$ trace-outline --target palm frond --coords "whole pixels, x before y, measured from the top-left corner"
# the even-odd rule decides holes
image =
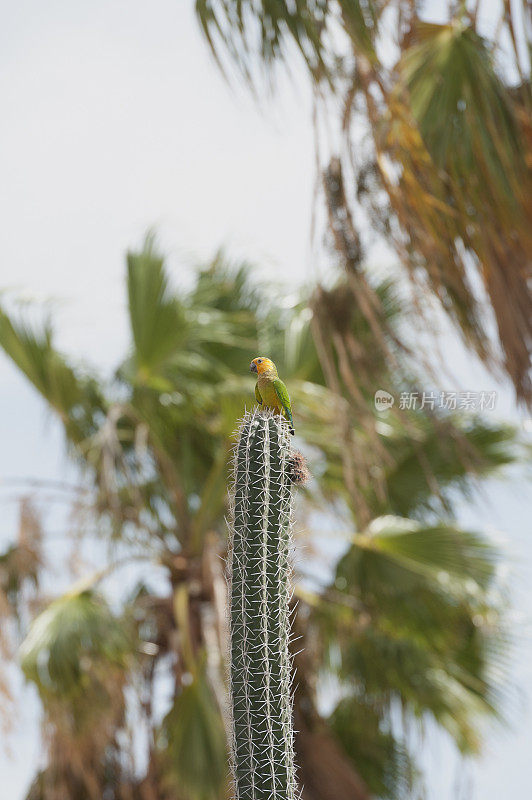
[[[177,697],[172,708],[165,718],[162,726],[161,741],[166,752],[166,764],[168,777],[192,800],[220,800],[224,797],[226,784],[228,777],[226,739],[223,721],[212,690],[203,671],[198,671],[188,682]]]
[[[501,200],[501,209],[511,216],[519,212],[518,199],[522,190],[522,178],[526,171],[523,142],[509,93],[495,71],[488,43],[479,36],[473,28],[459,24],[441,25],[420,22],[416,27],[411,45],[405,50],[400,63],[400,70],[409,93],[411,108],[425,143],[436,165],[447,172],[453,180],[468,175],[466,191],[471,200],[475,197],[482,203],[490,195]]]
[[[336,4],[326,0],[297,0],[292,4],[285,1],[261,0],[257,3],[228,0],[196,0],[196,13],[205,37],[216,60],[223,70],[226,55],[236,65],[247,82],[253,85],[256,80],[256,65],[261,62],[268,68],[276,62],[285,62],[292,47],[298,51],[314,80],[319,81],[324,78],[333,83],[336,54],[335,36],[342,34],[371,59],[374,55],[374,44],[379,18],[379,4],[369,0],[341,0]]]
[[[510,426],[489,424],[479,417],[474,417],[468,421],[456,416],[442,419],[430,416],[424,417],[418,414],[409,419],[405,429],[390,420],[387,449],[392,457],[391,463],[385,470],[385,499],[380,499],[376,493],[370,493],[373,515],[384,513],[387,509],[402,516],[413,514],[422,516],[431,511],[441,514],[450,512],[458,492],[470,497],[472,488],[483,478],[496,474],[505,466],[513,462],[516,456],[515,430]]]
[[[148,236],[143,251],[136,253],[127,253],[127,281],[130,323],[134,345],[134,360],[139,377],[143,380],[147,379],[184,341],[186,334],[186,323],[184,310],[169,287],[163,259],[156,251],[153,238]]]
[[[530,226],[532,174],[527,153],[529,141],[521,107],[495,70],[492,48],[472,27],[456,20],[448,25],[417,24],[397,65],[399,79],[387,98],[389,111],[373,126],[380,172],[403,235],[392,236],[404,263],[412,276],[422,265],[430,288],[462,332],[466,341],[493,370],[500,361],[492,350],[484,323],[486,308],[475,289],[475,272],[483,283],[485,295],[494,313],[503,354],[503,366],[514,383],[518,399],[530,402],[532,391],[529,372],[532,347],[532,296],[528,282],[532,244]],[[396,163],[399,179],[390,178],[383,163],[384,152]],[[373,104],[366,85],[367,104]]]
[[[106,406],[97,383],[93,377],[74,369],[67,360],[54,346],[51,326],[47,324],[37,331],[26,323],[16,321],[5,311],[0,308],[0,346],[11,360],[26,377],[47,403],[59,416],[63,423],[67,437],[73,444],[78,444],[93,430],[94,416]]]
[[[448,525],[425,526],[411,520],[385,517],[373,522],[362,536],[356,536],[350,548],[338,563],[335,580],[314,613],[330,650],[331,666],[344,683],[349,696],[359,696],[382,711],[395,698],[411,713],[422,718],[427,712],[447,729],[463,752],[477,752],[479,744],[477,721],[480,716],[495,716],[502,697],[507,696],[507,664],[508,638],[504,631],[504,602],[493,601],[492,593],[496,580],[495,568],[498,558],[497,550],[480,535]]]
[[[348,696],[339,702],[328,719],[328,723],[372,793],[383,800],[407,800],[413,796],[413,792],[420,774],[405,744],[383,723],[382,714],[362,697]]]
[[[34,591],[38,588],[41,568],[43,564],[42,541],[43,535],[42,522],[34,504],[27,496],[20,500],[18,541],[10,545],[0,554],[0,599],[6,601],[8,606],[14,613],[15,617],[19,619],[19,612],[25,588],[30,585]],[[0,635],[0,643],[3,641]]]
[[[449,525],[438,525],[430,527],[421,523],[391,516],[374,519],[363,535],[355,537],[351,557],[345,556],[339,568],[338,574],[343,574],[348,564],[350,569],[355,571],[349,575],[351,585],[358,586],[362,596],[366,590],[376,596],[387,591],[398,592],[426,585],[439,593],[444,585],[446,594],[454,597],[458,600],[488,586],[492,580],[497,551],[480,535]]]
[[[36,685],[43,699],[74,700],[80,705],[82,699],[89,704],[104,704],[109,700],[103,679],[114,670],[122,671],[126,668],[128,657],[132,651],[133,643],[123,624],[113,616],[106,602],[91,590],[67,594],[54,601],[35,618],[25,639],[20,648],[20,659],[25,676]]]

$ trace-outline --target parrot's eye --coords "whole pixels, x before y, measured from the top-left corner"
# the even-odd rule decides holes
[[[262,363],[262,359],[258,359],[257,363],[260,363],[258,364]]]

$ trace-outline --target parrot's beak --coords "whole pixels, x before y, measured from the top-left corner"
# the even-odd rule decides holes
[[[257,373],[257,365],[252,361],[250,365],[250,372],[253,372]]]

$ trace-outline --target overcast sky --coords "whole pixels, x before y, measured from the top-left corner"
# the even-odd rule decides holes
[[[304,83],[282,81],[276,98],[258,107],[246,92],[229,90],[214,66],[194,20],[192,0],[60,0],[21,0],[3,4],[0,36],[0,285],[14,295],[52,301],[61,347],[109,369],[123,353],[127,335],[123,278],[125,249],[139,244],[148,228],[156,227],[176,281],[184,279],[183,266],[192,256],[207,257],[221,246],[262,264],[268,275],[296,284],[316,273],[310,249],[310,225],[315,172],[310,95]],[[0,355],[0,478],[16,476],[51,477],[68,475],[60,436],[38,398]],[[508,554],[516,575],[516,604],[528,620],[532,612],[530,493],[519,475],[509,484],[494,483],[489,490],[490,505],[462,512],[465,521],[506,530]],[[514,732],[491,732],[480,768],[466,772],[474,776],[476,800],[498,800],[502,797],[526,798],[532,779],[530,752],[532,721],[525,703]],[[23,712],[11,739],[11,754],[0,754],[1,797],[21,800],[39,757],[37,707],[33,693],[25,690]],[[433,800],[458,800],[454,780],[457,769],[444,739],[439,739],[425,757],[433,774]],[[517,659],[516,681],[532,690],[531,649],[527,639]],[[0,547],[14,534],[15,514],[7,496],[1,507]],[[498,387],[507,413],[512,413],[508,388]]]

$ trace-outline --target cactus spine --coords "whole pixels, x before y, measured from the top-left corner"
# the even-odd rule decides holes
[[[295,776],[292,715],[289,601],[291,596],[291,486],[289,472],[290,447],[288,429],[280,417],[266,411],[254,411],[245,415],[240,426],[235,459],[235,480],[231,526],[230,567],[230,610],[231,656],[230,676],[232,709],[232,765],[236,800],[295,800],[298,796]]]

